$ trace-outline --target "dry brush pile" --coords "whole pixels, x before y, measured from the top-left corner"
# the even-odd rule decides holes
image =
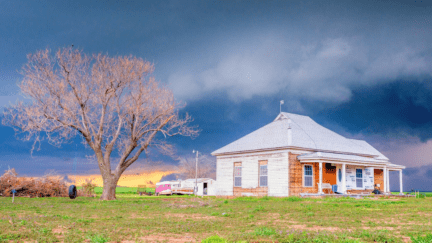
[[[37,178],[19,177],[15,170],[16,169],[8,169],[0,178],[0,196],[8,197],[12,195],[12,190],[15,188],[16,192],[15,196],[24,197],[64,197],[68,196],[68,190],[67,183],[65,182],[63,177],[57,176],[45,176],[41,178]]]

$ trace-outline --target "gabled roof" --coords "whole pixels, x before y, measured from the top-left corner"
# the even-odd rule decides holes
[[[274,121],[255,131],[217,150],[211,153],[217,155],[229,153],[233,153],[250,152],[258,150],[268,150],[280,148],[300,148],[317,151],[368,156],[381,160],[388,161],[386,157],[366,142],[361,140],[348,139],[320,125],[309,117],[300,115],[282,112],[278,115]],[[291,129],[291,137],[289,140],[288,129]]]

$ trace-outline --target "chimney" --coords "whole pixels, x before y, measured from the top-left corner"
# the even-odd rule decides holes
[[[291,119],[288,119],[288,145],[291,146],[292,144],[292,134],[291,123]]]

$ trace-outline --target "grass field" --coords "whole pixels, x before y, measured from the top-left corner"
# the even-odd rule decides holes
[[[432,242],[432,198],[370,199],[333,198],[319,199],[303,199],[295,197],[281,198],[253,198],[243,197],[232,199],[209,197],[202,198],[191,196],[169,196],[161,197],[139,196],[135,194],[119,193],[116,201],[101,201],[97,198],[89,198],[79,197],[74,200],[67,198],[15,198],[15,203],[11,203],[11,198],[0,197],[0,242],[22,242],[26,241],[39,242],[109,242],[170,242],[175,240],[179,242],[270,242],[408,242]],[[117,189],[126,192],[124,188]]]

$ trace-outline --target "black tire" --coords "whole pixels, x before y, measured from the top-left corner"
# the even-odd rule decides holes
[[[69,195],[70,199],[75,199],[77,196],[77,190],[75,185],[71,185],[69,188]]]

